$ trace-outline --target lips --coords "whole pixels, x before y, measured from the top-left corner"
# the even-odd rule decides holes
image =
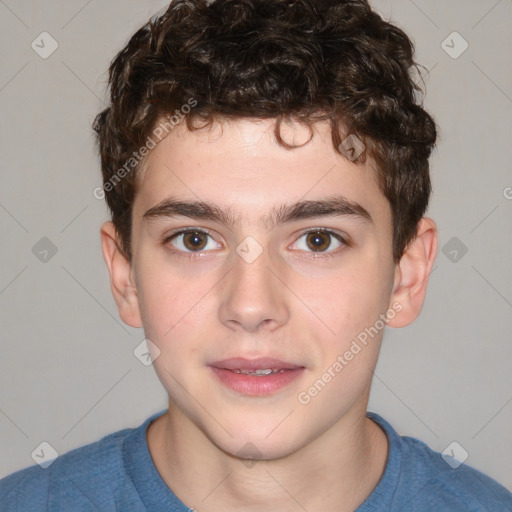
[[[252,359],[237,357],[222,360],[211,364],[209,366],[220,383],[238,394],[256,397],[262,397],[272,395],[290,386],[300,378],[306,370],[304,366],[274,358],[263,357]]]
[[[276,371],[283,370],[296,370],[304,367],[293,363],[284,361],[274,358],[264,357],[252,359],[248,359],[239,357],[220,360],[209,365],[215,368],[234,371],[239,370],[242,372],[254,372],[257,370],[272,370]]]

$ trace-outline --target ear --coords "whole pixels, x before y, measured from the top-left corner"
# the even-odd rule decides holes
[[[120,239],[113,223],[109,221],[103,224],[100,231],[103,256],[109,271],[111,288],[114,299],[117,305],[120,317],[126,324],[132,327],[142,327],[142,324],[138,300],[138,296],[131,270],[131,263],[121,249]]]
[[[390,304],[400,304],[402,309],[393,318],[388,320],[387,324],[392,327],[402,327],[410,324],[417,318],[423,306],[429,277],[436,257],[438,246],[437,228],[435,222],[431,219],[423,217],[418,224],[416,236],[409,244],[396,267],[394,283]]]

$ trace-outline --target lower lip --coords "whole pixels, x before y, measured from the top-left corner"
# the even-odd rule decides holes
[[[237,373],[226,369],[211,367],[214,372],[223,384],[229,388],[241,394],[252,396],[262,396],[269,395],[283,388],[288,385],[300,376],[305,368],[299,368],[291,370],[284,370],[283,372],[260,376]]]

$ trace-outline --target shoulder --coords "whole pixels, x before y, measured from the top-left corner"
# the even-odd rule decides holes
[[[512,493],[493,479],[467,464],[456,460],[457,453],[451,452],[449,457],[432,449],[421,440],[408,436],[400,435],[380,416],[370,413],[370,417],[376,421],[386,432],[390,446],[389,461],[393,461],[395,476],[391,501],[393,506],[390,510],[407,510],[411,512],[419,512],[435,510],[455,512],[455,511],[474,512],[484,511],[495,512],[512,511]]]
[[[59,456],[45,469],[37,465],[24,468],[13,473],[0,480],[0,498],[3,512],[10,512],[28,510],[35,512],[53,510],[52,501],[55,501],[55,509],[89,510],[99,503],[106,503],[121,490],[125,474],[123,456],[123,441],[136,429],[128,428],[110,434],[97,441],[69,451]]]
[[[401,436],[404,446],[403,475],[414,474],[418,475],[424,487],[418,488],[417,500],[423,500],[436,506],[444,506],[448,510],[481,511],[512,511],[512,494],[504,487],[488,476],[467,464],[458,462],[454,457],[449,457],[433,450],[422,441],[408,436]],[[408,478],[404,477],[404,483],[407,483]]]

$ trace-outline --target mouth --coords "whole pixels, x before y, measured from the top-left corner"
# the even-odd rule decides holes
[[[238,357],[215,362],[209,365],[222,384],[237,393],[252,396],[262,396],[272,394],[289,385],[303,373],[306,367],[294,363],[288,362],[273,358],[265,358],[247,359]]]
[[[250,375],[261,376],[268,375],[276,373],[281,373],[285,371],[285,369],[257,369],[253,371],[249,370],[241,369],[233,369],[232,372],[246,375]]]
[[[210,364],[210,366],[222,369],[233,370],[231,371],[239,370],[243,372],[254,372],[260,370],[269,370],[274,371],[287,370],[291,370],[299,368],[303,368],[303,366],[273,358],[265,357],[250,359],[239,357],[226,359]]]

